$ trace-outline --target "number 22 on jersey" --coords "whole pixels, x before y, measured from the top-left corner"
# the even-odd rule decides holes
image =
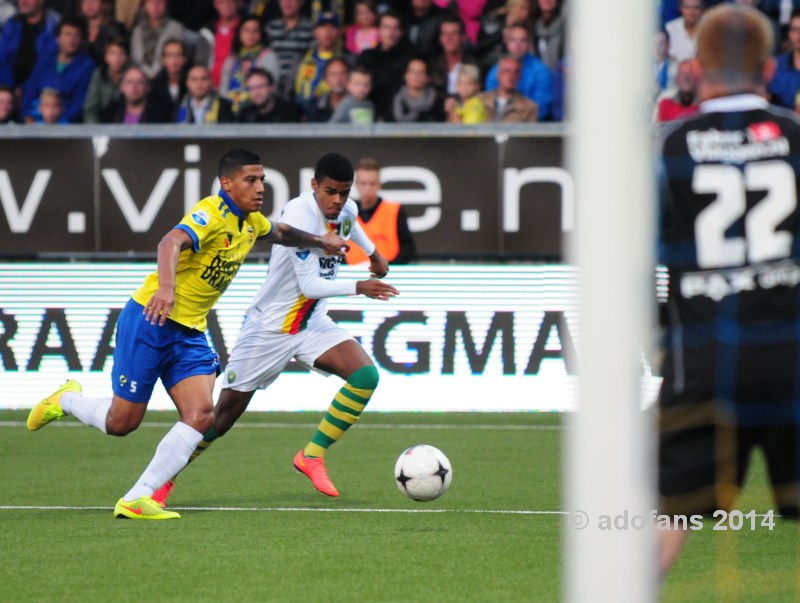
[[[733,165],[707,164],[697,166],[694,171],[692,189],[696,194],[715,194],[716,198],[697,215],[694,228],[698,267],[708,269],[733,266],[785,258],[791,254],[793,233],[776,228],[795,211],[797,203],[795,172],[787,162],[776,160],[746,164],[743,170]],[[744,236],[726,237],[724,232],[744,215]],[[746,192],[766,191],[766,196],[748,211],[746,201]]]

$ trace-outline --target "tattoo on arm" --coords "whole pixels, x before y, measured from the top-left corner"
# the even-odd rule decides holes
[[[285,224],[283,224],[283,228],[275,230],[278,237],[278,242],[283,245],[291,247],[317,248],[322,247],[319,237]]]

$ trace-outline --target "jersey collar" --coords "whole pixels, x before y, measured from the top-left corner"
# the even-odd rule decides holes
[[[239,208],[223,189],[218,190],[218,196],[220,196],[227,206],[229,211],[241,220],[243,220],[246,218],[246,214]]]
[[[755,94],[746,93],[734,95],[719,97],[707,100],[700,104],[700,111],[704,113],[715,112],[725,112],[742,111],[768,108],[769,104],[765,99]]]

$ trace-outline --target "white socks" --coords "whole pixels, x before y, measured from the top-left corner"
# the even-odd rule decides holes
[[[106,424],[106,418],[112,402],[112,398],[88,398],[77,392],[66,392],[60,398],[59,403],[65,414],[73,415],[86,425],[93,426],[99,429],[104,433],[107,433]]]
[[[130,501],[146,496],[151,496],[155,490],[181,471],[186,466],[191,455],[203,438],[202,434],[185,423],[177,422],[160,442],[150,463],[136,483],[122,499]],[[87,425],[93,426],[107,434],[106,419],[112,403],[112,398],[89,398],[75,392],[65,392],[58,401],[65,414],[74,416]]]
[[[123,498],[126,501],[132,501],[145,496],[150,496],[160,487],[185,467],[192,453],[203,438],[203,434],[183,422],[177,422],[160,442],[150,463],[136,483]]]

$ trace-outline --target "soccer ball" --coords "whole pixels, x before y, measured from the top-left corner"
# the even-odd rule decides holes
[[[442,451],[430,445],[416,445],[405,450],[397,460],[394,471],[395,482],[399,490],[413,500],[423,502],[431,501],[441,496],[449,488],[452,478],[452,469],[450,461]]]

